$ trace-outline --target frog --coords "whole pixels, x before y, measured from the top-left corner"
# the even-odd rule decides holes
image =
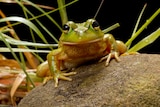
[[[106,60],[105,65],[106,66],[110,65],[109,64],[111,59],[116,59],[119,63],[120,59],[119,56],[124,53],[126,52],[127,48],[123,42],[119,40],[115,40],[115,39],[111,33],[104,34],[100,27],[99,23],[94,19],[88,19],[88,20],[82,23],[76,23],[72,21],[68,21],[67,23],[63,25],[63,31],[59,39],[58,48],[53,50],[47,55],[47,59],[44,63],[40,64],[37,68],[37,73],[36,71],[37,76],[42,77],[47,77],[46,81],[52,78],[55,82],[54,86],[57,87],[60,79],[63,80],[71,81],[73,80],[67,76],[75,75],[76,73],[77,72],[73,71],[74,69],[83,64],[89,61],[96,60],[99,62]]]

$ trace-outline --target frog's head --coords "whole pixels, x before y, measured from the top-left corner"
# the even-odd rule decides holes
[[[67,22],[63,27],[63,32],[60,38],[60,41],[63,43],[73,44],[86,43],[101,39],[102,38],[104,34],[101,30],[99,24],[96,20],[92,19],[88,19],[86,22],[82,23],[75,23],[72,21]]]

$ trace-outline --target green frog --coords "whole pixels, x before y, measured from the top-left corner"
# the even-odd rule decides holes
[[[120,61],[119,56],[121,54],[125,53],[127,49],[125,45],[122,41],[116,40],[115,39],[112,34],[104,34],[100,28],[99,24],[96,20],[92,19],[88,19],[86,22],[80,23],[75,23],[72,21],[67,22],[63,27],[63,31],[61,36],[59,40],[58,48],[54,50],[51,51],[47,56],[47,61],[46,61],[38,66],[37,71],[37,76],[42,77],[47,77],[48,79],[53,78],[55,82],[55,88],[56,86],[57,88],[59,79],[71,81],[72,79],[68,77],[68,76],[76,74],[76,72],[64,72],[64,70],[71,70],[75,68],[88,61],[95,60],[99,59],[100,62],[104,60],[106,60],[106,64],[104,65],[108,66],[111,59],[114,58],[118,61]]]

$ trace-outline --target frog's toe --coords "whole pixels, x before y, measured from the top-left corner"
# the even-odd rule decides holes
[[[51,76],[47,76],[49,77],[45,77],[43,81],[43,84],[46,84],[47,82],[48,81],[54,78]]]
[[[68,73],[61,73],[57,75],[58,76],[54,78],[56,78],[64,80],[71,81],[72,79],[68,77],[65,76],[69,76],[74,75],[77,73],[75,72],[70,72]]]
[[[65,76],[70,76],[76,74],[76,72],[62,73],[61,71],[60,73],[53,76],[55,83],[55,88],[56,86],[57,88],[59,79],[68,81],[72,81],[72,79],[68,77]]]
[[[120,61],[119,57],[119,53],[117,52],[112,52],[110,53],[106,56],[103,57],[98,61],[101,62],[104,60],[106,60],[105,66],[108,66],[111,59],[114,58],[119,62]]]
[[[68,73],[61,73],[65,76],[69,76],[74,75],[77,73],[75,72],[70,72]]]
[[[59,78],[60,79],[71,81],[72,79],[69,78],[61,75],[57,76],[52,77],[54,78],[55,86],[56,87],[58,87]]]

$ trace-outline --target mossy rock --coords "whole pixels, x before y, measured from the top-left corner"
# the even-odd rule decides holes
[[[105,62],[99,63],[95,63],[82,66],[74,70],[78,73],[70,77],[74,80],[70,82],[61,80],[59,81],[59,85],[56,89],[54,86],[53,80],[48,81],[46,85],[39,86],[31,91],[27,96],[22,99],[18,106],[19,107],[78,107],[118,107],[160,107],[160,55],[152,54],[140,54],[136,55],[120,56],[121,61],[118,63],[113,59],[108,67],[105,67]]]

